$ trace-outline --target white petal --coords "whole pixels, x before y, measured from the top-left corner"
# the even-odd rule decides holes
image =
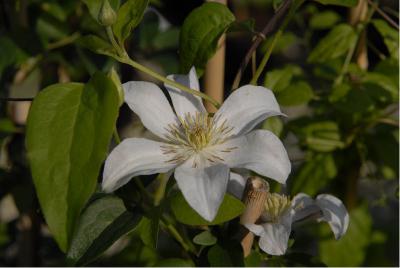
[[[320,220],[328,222],[334,234],[336,239],[340,238],[346,233],[349,223],[349,216],[347,211],[344,205],[341,200],[332,195],[326,194],[322,194],[317,196],[316,203],[320,208],[323,214],[322,218]]]
[[[186,113],[194,114],[197,112],[205,113],[206,111],[202,102],[201,98],[192,94],[183,91],[179,89],[164,83],[164,85],[167,89],[171,97],[174,108],[178,116],[184,117]],[[173,80],[190,88],[199,91],[199,84],[198,79],[196,73],[195,67],[192,67],[188,75],[170,75],[166,78]]]
[[[250,85],[246,85],[234,91],[225,101],[219,110],[215,113],[215,118],[218,118],[218,123],[221,124],[226,120],[227,125],[234,128],[230,134],[235,135],[244,134],[248,132],[252,129],[259,123],[269,117],[279,115],[283,115],[280,110],[279,106],[271,90],[263,87]]]
[[[291,203],[294,213],[293,217],[293,221],[298,221],[303,219],[310,215],[314,214],[315,213],[319,213],[320,209],[316,204],[314,200],[308,195],[303,193],[299,193],[292,199],[292,203]]]
[[[192,167],[192,162],[189,158],[183,165],[177,167],[175,171],[175,178],[180,189],[189,205],[205,219],[208,221],[212,221],[215,217],[222,202],[226,191],[229,178],[229,169],[225,164],[220,164],[208,167]]]
[[[177,118],[172,109],[166,97],[159,87],[153,83],[140,81],[132,81],[123,84],[125,96],[125,101],[128,105],[140,118],[144,126],[153,133],[162,138],[167,134],[167,128],[169,124],[173,124],[178,122]]]
[[[258,236],[260,236],[264,234],[264,229],[262,225],[252,224],[247,223],[249,224],[244,224],[245,227],[254,234]]]
[[[230,172],[230,179],[229,179],[227,191],[233,195],[237,198],[241,200],[246,183],[246,181],[247,179],[241,175],[233,172]]]
[[[115,147],[106,160],[103,175],[102,187],[104,191],[111,192],[115,190],[128,182],[132,177],[140,175],[146,175],[166,172],[172,169],[176,165],[169,162],[168,163],[169,157],[164,155],[160,147],[165,144],[142,138],[131,138],[123,140],[117,147]]]
[[[276,223],[266,223],[262,225],[264,230],[264,231],[260,238],[259,243],[260,248],[265,252],[271,255],[284,255],[286,251],[291,230],[291,226],[286,224]]]
[[[225,153],[221,156],[230,167],[243,168],[252,170],[263,176],[269,177],[279,182],[284,184],[291,170],[291,165],[286,151],[281,141],[272,132],[265,130],[255,130],[243,136],[229,140],[220,146],[227,148],[235,148],[229,153]]]

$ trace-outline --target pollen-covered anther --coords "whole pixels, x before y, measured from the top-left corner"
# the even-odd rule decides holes
[[[223,162],[223,158],[217,154],[222,153],[228,153],[237,148],[236,147],[224,148],[217,150],[209,149],[212,147],[223,143],[230,138],[230,132],[234,129],[227,125],[226,121],[225,121],[218,125],[218,118],[211,117],[206,113],[198,112],[194,114],[186,113],[184,117],[179,117],[179,123],[175,124],[170,124],[167,129],[168,133],[165,137],[167,141],[168,145],[162,147],[163,153],[173,155],[170,161],[173,162],[180,163],[186,160],[195,154],[202,154],[205,158],[207,160],[213,163],[218,162]]]
[[[289,197],[275,193],[270,193],[267,198],[265,202],[265,209],[266,215],[269,219],[270,221],[275,222],[280,218],[280,216],[284,214],[291,206],[291,201]]]

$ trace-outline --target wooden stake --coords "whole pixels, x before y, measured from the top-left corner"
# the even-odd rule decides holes
[[[246,207],[244,213],[241,215],[240,222],[242,225],[247,224],[252,224],[256,222],[261,215],[264,210],[264,204],[268,195],[269,191],[269,187],[268,183],[264,180],[258,177],[250,177],[247,181],[243,197],[243,201]],[[241,241],[242,249],[243,247],[244,257],[246,257],[250,254],[254,238],[253,233],[249,232],[247,229],[243,228],[243,237]]]
[[[214,55],[207,63],[204,75],[204,89],[205,93],[220,103],[222,103],[224,98],[224,85],[225,63],[225,35],[222,35],[218,43],[218,49]],[[211,104],[209,102],[205,102],[205,106],[208,112],[216,112],[216,108]],[[228,0],[213,0],[213,2],[217,2],[226,5]]]

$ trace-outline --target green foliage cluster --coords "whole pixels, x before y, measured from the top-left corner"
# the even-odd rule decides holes
[[[356,0],[320,0],[303,2],[281,37],[274,44],[268,36],[256,53],[263,54],[273,45],[271,60],[268,64],[261,84],[273,91],[287,118],[271,118],[262,123],[259,128],[269,129],[286,142],[292,162],[293,168],[286,191],[292,195],[303,192],[313,196],[323,192],[333,193],[343,200],[350,212],[350,228],[342,240],[335,242],[327,226],[299,228],[287,255],[275,257],[263,253],[256,245],[250,255],[245,259],[237,236],[238,230],[237,218],[244,210],[244,203],[227,193],[214,221],[207,222],[191,209],[180,192],[173,187],[173,180],[165,181],[162,175],[136,178],[113,194],[103,194],[98,187],[102,167],[115,132],[121,104],[121,83],[114,68],[123,73],[127,63],[141,71],[146,70],[125,57],[129,54],[134,59],[144,59],[167,73],[187,72],[193,65],[201,75],[209,58],[215,53],[219,39],[223,33],[228,33],[228,43],[238,35],[253,38],[256,33],[253,21],[238,21],[228,7],[215,3],[205,3],[191,11],[180,26],[163,27],[165,17],[147,7],[169,5],[167,1],[129,0],[122,3],[118,0],[98,1],[90,0],[57,2],[44,0],[29,2],[29,9],[22,4],[28,2],[1,3],[0,7],[9,12],[11,20],[3,19],[0,34],[0,96],[27,97],[29,92],[34,98],[29,113],[26,129],[16,121],[13,113],[7,115],[6,102],[1,99],[0,139],[3,144],[0,160],[0,199],[4,200],[11,195],[21,216],[35,214],[33,221],[47,225],[60,250],[55,253],[63,257],[43,256],[40,264],[101,265],[209,266],[299,266],[326,265],[331,266],[396,265],[398,257],[398,232],[392,222],[380,220],[374,210],[381,209],[398,222],[398,181],[399,174],[398,127],[399,76],[398,31],[377,13],[373,6],[369,7],[367,18],[356,25],[350,25],[342,13],[358,4]],[[14,224],[0,220],[0,248],[5,251],[14,241],[8,227]],[[357,63],[362,45],[369,48],[371,66],[364,68]],[[279,6],[283,1],[249,1],[253,5]],[[115,13],[116,19],[106,26],[103,16]],[[313,234],[319,241],[315,246],[306,242]],[[145,190],[163,186],[165,192],[161,193]],[[313,257],[306,249],[313,246],[318,255]],[[266,178],[274,191],[281,187]],[[6,254],[0,253],[0,263],[6,263]],[[27,88],[45,88],[39,92],[26,91]],[[301,48],[293,61],[291,51]],[[33,16],[26,18],[21,9]],[[68,81],[88,81],[78,83]]]

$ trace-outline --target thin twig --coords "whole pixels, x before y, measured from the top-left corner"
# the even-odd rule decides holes
[[[14,98],[4,97],[0,97],[0,101],[33,101],[34,98],[33,97],[29,98]]]
[[[390,18],[383,10],[379,8],[377,4],[376,4],[370,0],[368,0],[368,3],[382,16],[385,20],[399,31],[399,27],[397,23]]]
[[[247,52],[241,63],[238,71],[233,82],[232,89],[238,88],[240,83],[241,78],[251,58],[253,53],[265,38],[263,38],[270,34],[276,29],[281,18],[285,16],[291,6],[292,0],[285,0],[280,7],[266,25],[259,35],[257,35],[255,40],[250,48]]]

